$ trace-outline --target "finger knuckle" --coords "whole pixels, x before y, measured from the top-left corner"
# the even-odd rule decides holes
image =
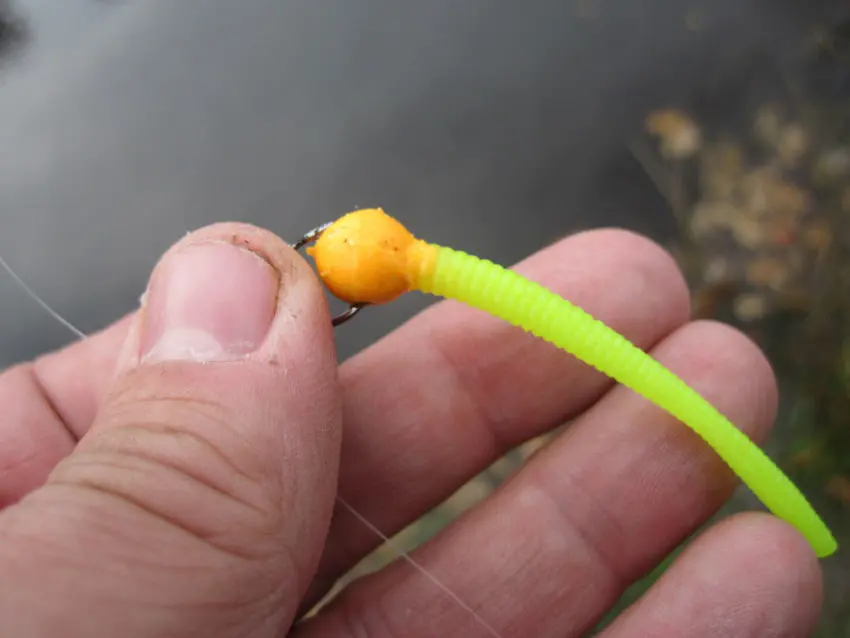
[[[375,590],[369,591],[368,583],[353,585],[341,594],[333,603],[333,607],[328,609],[324,621],[330,620],[336,627],[327,633],[347,638],[399,638],[410,634],[410,621],[404,622],[395,621]]]
[[[714,320],[698,320],[687,325],[681,336],[681,356],[690,359],[689,366],[695,373],[694,383],[715,388],[720,394],[718,400],[723,397],[745,397],[748,413],[745,422],[757,439],[764,436],[772,423],[778,408],[778,383],[769,359],[757,343],[733,326]]]
[[[601,231],[609,234],[610,250],[612,254],[622,255],[629,262],[622,270],[623,276],[634,278],[636,290],[651,294],[655,291],[663,293],[665,307],[674,309],[673,315],[678,319],[685,319],[690,311],[690,292],[683,272],[673,255],[658,242],[630,230],[618,230]]]
[[[217,406],[178,398],[148,399],[142,410],[137,403],[125,410],[116,403],[87,437],[83,439],[74,455],[54,471],[51,482],[61,481],[91,490],[159,519],[180,532],[217,550],[244,559],[267,559],[280,554],[279,536],[281,513],[261,465],[252,461],[257,452],[236,434],[233,424],[234,415],[228,415]]]

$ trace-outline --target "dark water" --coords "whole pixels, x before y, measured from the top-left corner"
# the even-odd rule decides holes
[[[624,150],[647,110],[700,88],[712,73],[731,69],[754,54],[787,55],[789,41],[844,3],[740,0],[683,3],[672,0],[511,2],[436,0],[407,4],[390,0],[282,0],[128,1],[24,0],[0,4],[18,30],[0,30],[8,42],[0,84],[0,251],[51,304],[88,332],[132,308],[158,255],[186,231],[217,220],[236,219],[264,225],[289,239],[356,206],[381,205],[421,234],[510,264],[559,236],[580,228],[616,224],[664,238],[672,226],[662,203]],[[5,364],[65,343],[70,337],[3,276],[0,280],[0,362]],[[341,355],[349,355],[399,323],[427,301],[413,298],[364,314],[339,332]],[[697,33],[684,26],[687,13],[701,8],[703,26]],[[598,17],[581,17],[581,5],[598,6]]]

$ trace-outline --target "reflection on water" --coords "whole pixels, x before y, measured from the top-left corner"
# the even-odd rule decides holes
[[[10,58],[26,43],[28,34],[28,26],[24,19],[18,14],[15,7],[10,0],[0,0],[0,65]]]
[[[39,65],[61,64],[90,42],[103,27],[104,19],[117,13],[120,3],[102,0],[0,0],[0,62],[3,84],[0,90],[0,97],[4,97],[17,90],[12,80],[24,79],[33,73]]]

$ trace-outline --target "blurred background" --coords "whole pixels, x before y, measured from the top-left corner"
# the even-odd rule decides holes
[[[290,240],[354,207],[382,206],[422,235],[510,265],[568,232],[613,224],[645,233],[671,248],[690,277],[696,314],[728,320],[751,334],[766,349],[780,376],[784,406],[768,451],[811,497],[845,546],[850,542],[850,238],[850,4],[836,0],[736,0],[690,1],[536,0],[522,3],[438,0],[411,4],[385,0],[207,0],[203,3],[162,0],[0,0],[0,253],[51,306],[88,333],[133,309],[157,257],[185,232],[211,222],[236,219],[263,225]],[[72,336],[30,300],[9,276],[0,277],[0,363],[5,366],[68,343]],[[398,539],[413,547],[492,490],[544,439],[512,452]],[[337,331],[341,359],[358,352],[429,302],[413,297],[371,310]],[[845,550],[825,562],[827,603],[819,637],[850,636],[850,561]],[[743,490],[719,515],[759,505]],[[353,572],[352,578],[394,557],[381,549]],[[663,566],[627,592],[620,609],[656,578]]]

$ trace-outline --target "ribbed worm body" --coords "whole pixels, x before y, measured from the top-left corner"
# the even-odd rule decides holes
[[[614,330],[556,294],[516,273],[491,262],[447,247],[437,246],[437,256],[431,267],[420,271],[416,286],[423,292],[457,300],[499,317],[557,346],[654,403],[691,428],[707,442],[773,513],[796,527],[809,541],[819,557],[829,556],[837,549],[836,540],[799,490],[762,450],[706,400],[677,376]]]

